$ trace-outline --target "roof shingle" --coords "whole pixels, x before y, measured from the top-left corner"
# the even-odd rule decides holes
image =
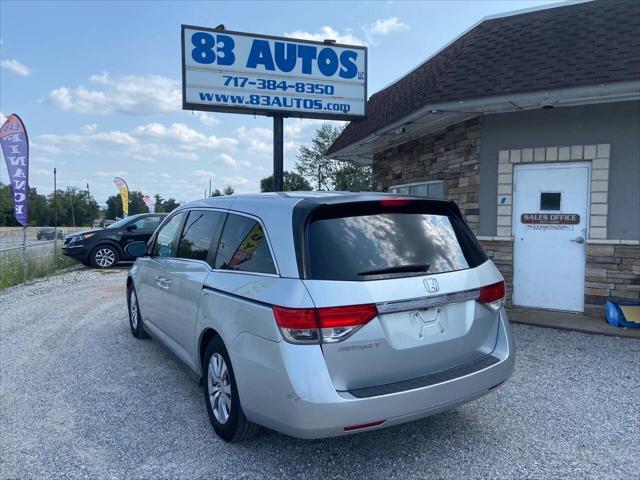
[[[575,4],[485,20],[417,68],[393,84],[369,98],[367,119],[351,122],[326,153],[331,154],[361,139],[425,106],[432,103],[589,85],[627,81],[640,79],[640,0],[597,0],[592,2]]]

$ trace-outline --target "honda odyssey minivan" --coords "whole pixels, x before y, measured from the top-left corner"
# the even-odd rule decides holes
[[[214,431],[226,441],[238,441],[253,435],[261,425],[303,439],[330,437],[387,427],[441,412],[489,393],[508,379],[514,369],[514,348],[508,318],[502,306],[505,290],[504,279],[477,242],[454,202],[396,195],[304,192],[217,197],[189,203],[168,215],[147,244],[138,241],[126,247],[130,255],[138,257],[127,278],[130,329],[137,339],[151,335],[173,352],[203,386],[206,406]]]

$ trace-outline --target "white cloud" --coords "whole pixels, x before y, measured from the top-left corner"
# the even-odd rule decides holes
[[[113,177],[120,176],[120,177],[128,175],[129,172],[125,171],[99,171],[95,172],[95,175],[101,177]]]
[[[397,17],[393,16],[386,19],[380,19],[363,28],[368,34],[373,35],[387,35],[393,32],[406,30],[410,28],[409,25],[403,22]]]
[[[81,85],[74,88],[63,86],[53,90],[49,93],[47,100],[61,110],[102,115],[117,113],[128,115],[148,115],[172,112],[177,112],[181,110],[181,93],[178,81],[159,75],[126,75],[112,78],[107,72],[99,75],[92,75],[88,80],[95,86],[91,89]]]
[[[83,133],[91,133],[95,132],[97,128],[97,124],[93,123],[89,124],[87,124],[80,128]]]
[[[174,123],[168,127],[160,123],[155,122],[145,125],[137,126],[132,133],[137,136],[143,136],[161,139],[168,139],[176,141],[182,144],[183,148],[191,150],[200,148],[213,149],[222,147],[233,148],[238,144],[238,141],[232,138],[224,137],[217,137],[213,135],[208,136],[189,127],[185,124],[181,123]]]
[[[267,128],[261,127],[248,128],[243,126],[236,129],[236,136],[239,140],[243,148],[250,153],[259,154],[268,154],[272,152],[272,130]]]
[[[367,25],[360,26],[360,29],[364,35],[364,40],[354,33],[353,29],[347,28],[341,33],[333,27],[329,26],[323,26],[316,32],[309,32],[301,30],[297,30],[292,32],[286,32],[284,35],[288,37],[318,41],[323,41],[327,39],[335,40],[338,43],[357,45],[371,45],[376,46],[375,37],[387,35],[391,33],[405,30],[410,28],[409,25],[403,22],[397,17],[393,16],[386,19],[379,19]]]
[[[234,187],[240,186],[244,186],[256,183],[246,178],[240,176],[236,176],[228,177],[226,176],[223,178],[225,185],[230,185]]]
[[[300,30],[296,30],[292,32],[286,32],[284,35],[288,37],[308,40],[321,41],[328,39],[334,40],[338,43],[357,45],[365,45],[365,42],[356,36],[351,29],[347,28],[343,33],[338,32],[337,30],[330,26],[322,26],[318,32],[313,33]]]
[[[0,114],[0,126],[3,125],[7,118],[1,111]]]
[[[220,160],[227,165],[234,168],[238,168],[247,167],[251,165],[252,164],[248,161],[244,160],[237,160],[225,153],[222,153],[219,157]]]
[[[192,172],[192,176],[198,177],[199,178],[212,179],[217,177],[217,176],[213,171],[205,170],[196,170]]]
[[[211,114],[206,112],[200,111],[194,111],[193,114],[199,119],[201,123],[207,126],[214,126],[220,123],[220,120],[219,120]]]
[[[25,77],[29,76],[31,74],[31,70],[29,67],[15,59],[0,60],[0,67],[4,68],[18,75]]]

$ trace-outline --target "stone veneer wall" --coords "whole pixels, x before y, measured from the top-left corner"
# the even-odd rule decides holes
[[[392,186],[434,180],[444,180],[444,198],[456,201],[473,232],[477,232],[479,221],[479,161],[481,126],[479,117],[449,127],[443,131],[427,135],[392,148],[375,155],[373,161],[373,182],[375,191],[385,191]]]
[[[606,300],[623,301],[640,301],[640,241],[614,241],[601,242],[591,241],[587,244],[587,252],[585,280],[585,312],[601,316],[603,313],[603,307]]]

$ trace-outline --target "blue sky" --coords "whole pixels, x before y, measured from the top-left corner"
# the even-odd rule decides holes
[[[57,166],[59,187],[88,185],[100,204],[117,191],[111,181],[115,175],[125,177],[131,189],[178,199],[182,202],[202,197],[210,178],[217,189],[231,184],[238,192],[259,191],[259,180],[271,172],[271,119],[246,115],[190,113],[181,110],[180,83],[180,23],[212,27],[222,23],[231,30],[317,39],[332,38],[344,43],[363,43],[369,45],[369,93],[373,94],[408,71],[485,16],[552,3],[542,1],[296,2],[173,2],[169,1],[123,2],[1,1],[0,6],[0,113],[18,113],[26,123],[31,143],[31,185],[46,194],[52,190],[52,168]],[[321,121],[285,119],[285,169],[293,169],[297,148],[308,141]],[[0,181],[8,182],[4,165],[0,169]]]

